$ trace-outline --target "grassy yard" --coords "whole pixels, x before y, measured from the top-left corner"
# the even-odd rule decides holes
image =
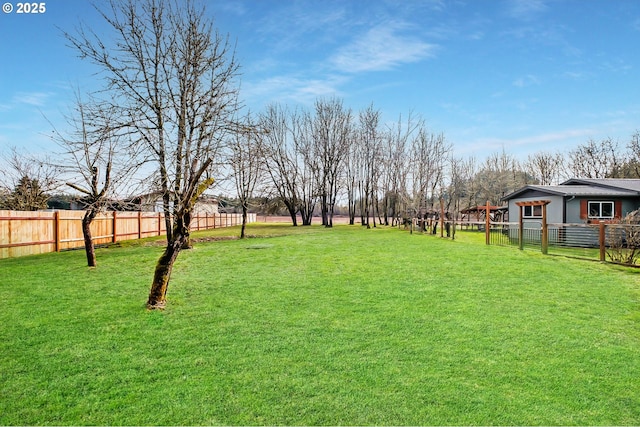
[[[334,229],[252,225],[248,234],[280,237],[202,242],[179,256],[170,286],[168,308],[163,312],[148,312],[144,307],[155,262],[163,248],[152,243],[98,249],[98,269],[86,269],[81,250],[0,261],[0,424],[147,425],[239,424],[244,425],[439,425],[446,424],[483,425],[639,425],[640,417],[640,271],[613,266],[484,245],[484,235],[459,232],[455,241],[390,229],[365,230],[360,227],[339,226]],[[235,230],[227,229],[198,235],[218,237]]]

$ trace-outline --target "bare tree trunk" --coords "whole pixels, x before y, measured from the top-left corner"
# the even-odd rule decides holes
[[[92,238],[90,226],[97,213],[96,209],[89,208],[85,213],[82,220],[82,227],[87,263],[89,267],[96,267],[97,263],[96,261],[95,248]]]
[[[242,206],[242,221],[240,239],[244,239],[245,237],[245,233],[247,222],[247,216],[248,209],[247,207],[244,203]]]
[[[177,232],[174,235],[174,241],[168,244],[164,252],[157,262],[152,285],[147,303],[147,308],[152,309],[163,309],[166,305],[166,295],[171,274],[174,263],[178,256],[184,242]]]
[[[290,216],[292,220],[292,224],[294,227],[298,225],[297,220],[297,212],[295,206],[287,201],[285,201],[285,206],[286,206]]]
[[[191,216],[188,211],[175,212],[175,225],[173,228],[172,241],[167,244],[164,252],[158,260],[156,266],[147,304],[147,309],[163,309],[166,304],[166,295],[173,266],[181,250],[188,246],[190,238],[189,224]]]
[[[310,206],[304,205],[305,206],[300,208],[300,212],[302,220],[302,225],[304,226],[308,226],[312,224],[313,213],[314,209],[315,203],[310,203]]]

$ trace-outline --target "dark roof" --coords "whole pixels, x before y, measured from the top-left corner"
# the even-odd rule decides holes
[[[587,185],[615,189],[621,189],[634,191],[640,193],[640,179],[628,179],[608,178],[603,179],[571,179],[564,182],[560,185]]]
[[[527,192],[532,191],[553,195],[566,196],[605,196],[628,197],[640,196],[640,180],[603,179],[597,180],[581,180],[573,179],[565,182],[559,185],[528,185],[519,189],[514,192],[503,197],[502,200],[508,200],[516,198]],[[636,181],[632,183],[627,181]]]

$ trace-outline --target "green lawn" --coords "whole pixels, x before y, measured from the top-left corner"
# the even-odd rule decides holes
[[[248,234],[284,237],[203,242],[181,254],[175,267],[165,312],[150,312],[144,309],[154,264],[162,249],[150,241],[145,245],[130,244],[97,250],[99,268],[88,270],[81,250],[0,261],[0,425],[22,424],[87,425],[192,425],[196,424],[275,425],[461,425],[640,425],[640,270],[484,245],[484,234],[458,232],[455,241],[390,229],[339,226],[333,229],[251,225]],[[221,236],[238,230],[225,229],[197,236]]]

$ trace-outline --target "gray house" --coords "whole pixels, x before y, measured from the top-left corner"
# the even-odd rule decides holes
[[[522,205],[522,220],[524,229],[539,229],[542,219],[542,206],[530,202],[542,201],[549,202],[546,206],[546,221],[553,230],[559,230],[555,236],[551,235],[549,240],[562,240],[566,237],[566,233],[580,233],[591,236],[592,230],[580,230],[574,226],[570,232],[559,224],[579,224],[583,225],[596,224],[602,221],[611,222],[624,217],[629,213],[640,208],[640,179],[571,179],[558,185],[551,186],[535,185],[528,185],[504,197],[503,200],[508,202],[509,217],[512,222],[519,222],[521,205]]]

